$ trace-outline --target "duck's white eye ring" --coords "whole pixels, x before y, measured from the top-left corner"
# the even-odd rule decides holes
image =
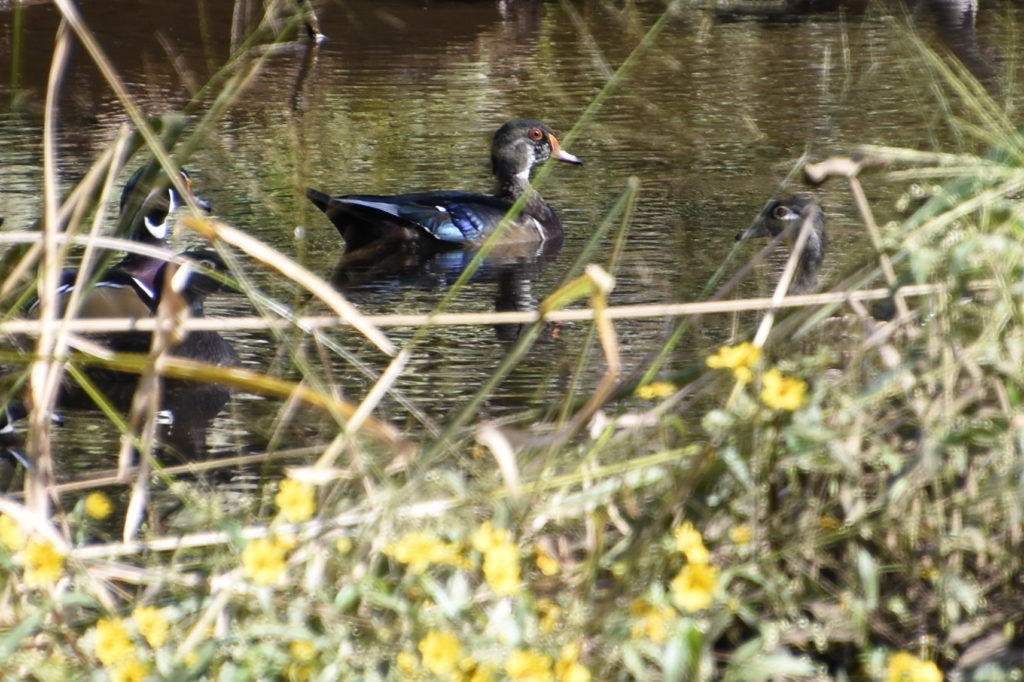
[[[786,219],[792,216],[792,213],[788,207],[781,205],[776,207],[773,211],[773,217],[777,219]]]
[[[534,141],[540,141],[544,136],[544,132],[539,128],[535,127],[531,128],[528,134],[530,139]]]

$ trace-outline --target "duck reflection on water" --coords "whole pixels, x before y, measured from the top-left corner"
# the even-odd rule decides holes
[[[332,284],[357,300],[364,292],[368,295],[392,294],[403,289],[414,288],[436,290],[452,286],[470,266],[479,251],[473,250],[444,251],[424,256],[415,249],[404,249],[405,242],[380,242],[346,253],[339,260],[331,276]],[[532,287],[546,266],[557,258],[563,243],[557,239],[535,244],[499,245],[481,261],[468,281],[475,285],[495,284],[495,312],[536,311],[538,303]],[[495,325],[495,332],[500,340],[515,340],[525,326],[518,324]]]

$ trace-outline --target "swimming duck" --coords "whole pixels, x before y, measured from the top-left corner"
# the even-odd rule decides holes
[[[151,313],[144,299],[153,297],[155,277],[165,263],[164,259],[129,252],[116,264],[97,275],[80,302],[79,317],[148,317]],[[154,183],[147,183],[152,189],[145,191],[140,183],[147,169],[144,165],[132,175],[123,189],[119,204],[122,220],[130,223],[129,235],[131,240],[156,246],[163,245],[170,229],[169,215],[187,203],[161,171]],[[79,279],[79,269],[67,268],[62,271],[58,283],[59,311],[62,315],[64,308]],[[186,169],[180,169],[182,179],[193,200],[207,212],[211,205],[194,193],[191,177]],[[35,315],[38,311],[38,299],[29,305],[28,314]]]
[[[203,317],[205,300],[208,295],[227,288],[219,277],[228,271],[218,253],[205,249],[190,249],[170,261],[162,261],[154,275],[151,287],[141,285],[135,278],[116,268],[106,271],[98,285],[90,289],[82,299],[79,314],[82,318],[107,316],[148,318],[154,315],[168,289],[164,284],[170,279],[174,291],[188,309],[190,317]],[[180,339],[174,339],[167,351],[169,355],[226,367],[240,365],[240,358],[233,346],[215,330],[193,330]],[[98,367],[86,367],[89,378],[113,404],[121,406],[129,405],[137,383],[135,374]],[[146,354],[151,350],[152,333],[131,331],[94,335],[99,342],[117,352]],[[193,396],[207,392],[218,397],[218,408],[225,402],[230,391],[219,386],[198,384],[190,381],[169,380],[164,383],[164,396],[186,395]],[[58,403],[64,407],[91,407],[94,400],[80,387],[72,382],[64,382]],[[179,274],[183,258],[190,260],[188,272]]]
[[[177,271],[180,265],[158,257],[128,252],[120,262],[96,276],[79,298],[77,317],[84,318],[124,317],[146,318],[155,314],[163,292],[163,284],[168,275]],[[120,199],[121,215],[131,221],[131,240],[161,246],[169,233],[171,213],[187,203],[177,190],[168,183],[166,176],[158,177],[153,190],[142,190],[140,183],[145,171],[145,166],[136,171],[126,184]],[[193,316],[202,316],[205,296],[223,289],[222,282],[206,273],[214,272],[226,273],[226,267],[216,251],[193,249],[180,254],[206,270],[193,269],[178,290]],[[224,365],[237,364],[239,355],[217,332],[191,332],[183,342],[170,351],[174,355]],[[117,333],[105,337],[111,347],[118,351],[148,352],[150,337],[149,333]],[[58,309],[62,313],[79,280],[78,269],[62,270],[58,288]],[[210,204],[194,194],[191,176],[185,169],[180,169],[182,179],[193,200],[205,210],[210,210]],[[29,315],[38,312],[38,301],[29,306]]]
[[[562,149],[552,129],[538,120],[517,119],[504,124],[494,135],[492,146],[492,169],[498,184],[493,196],[457,191],[437,191],[390,196],[364,195],[330,196],[313,188],[306,191],[310,200],[326,214],[342,235],[350,252],[382,239],[415,245],[419,252],[429,252],[479,246],[499,225],[511,207],[528,189],[532,170],[550,158],[573,164],[583,164],[579,158]],[[537,192],[532,192],[519,215],[506,227],[501,239],[503,243],[529,242],[536,243],[561,239],[563,232],[558,216]]]
[[[825,214],[819,206],[809,199],[794,196],[788,198],[772,200],[767,203],[752,226],[739,236],[740,240],[755,237],[775,237],[791,226],[786,240],[790,245],[794,244],[804,223],[810,220],[810,232],[798,265],[789,293],[805,293],[814,290],[817,286],[817,273],[821,266],[828,243]]]

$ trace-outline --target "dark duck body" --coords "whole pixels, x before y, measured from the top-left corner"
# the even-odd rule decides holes
[[[501,223],[514,203],[527,191],[533,169],[550,158],[573,164],[582,164],[580,159],[562,149],[552,129],[540,121],[517,119],[504,124],[495,134],[492,146],[492,168],[498,185],[493,196],[456,191],[436,191],[389,196],[373,195],[350,195],[333,197],[314,189],[308,189],[307,194],[313,203],[324,212],[341,233],[350,252],[381,241],[401,243],[419,253],[429,254],[438,251],[479,246]],[[506,226],[500,239],[501,243],[537,243],[562,239],[562,226],[555,212],[535,190],[529,196],[519,215]]]
[[[797,265],[797,269],[788,293],[806,293],[815,290],[818,284],[818,272],[822,264],[828,244],[824,211],[815,203],[808,199],[794,196],[768,202],[752,226],[738,237],[742,239],[754,237],[776,237],[785,230],[789,230],[786,239],[790,246],[794,245],[802,229],[809,229],[808,237]]]
[[[170,293],[179,298],[179,306],[188,309],[188,317],[203,317],[205,300],[208,295],[226,289],[219,276],[227,273],[227,268],[216,252],[202,249],[192,249],[179,254],[171,261],[162,261],[153,278],[152,288],[141,286],[136,279],[115,268],[105,273],[102,280],[82,297],[78,318],[115,316],[145,318],[154,316],[164,297]],[[215,331],[197,330],[171,340],[167,353],[174,356],[221,366],[234,366],[240,363],[239,355],[232,345]],[[183,380],[166,380],[163,385],[165,405],[201,400],[218,405],[210,414],[215,414],[229,397],[230,391],[220,386],[200,384]],[[129,406],[137,384],[137,375],[107,368],[87,367],[88,377],[113,404],[123,407]],[[117,352],[147,354],[151,349],[153,336],[149,331],[96,334],[94,340]],[[94,401],[78,386],[65,381],[58,403],[65,407],[89,407]]]

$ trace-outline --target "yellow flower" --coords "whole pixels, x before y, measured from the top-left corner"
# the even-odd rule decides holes
[[[95,632],[95,655],[105,667],[110,667],[135,660],[135,650],[126,627],[121,619],[110,619],[102,618],[97,621]]]
[[[642,599],[637,599],[630,608],[633,621],[631,628],[631,634],[633,638],[646,637],[656,644],[662,643],[666,640],[668,627],[676,620],[677,616],[675,611],[668,607],[657,607],[648,603]]]
[[[316,654],[316,646],[313,642],[306,640],[296,640],[291,642],[290,647],[291,656],[295,659],[300,661],[307,662],[312,661]]]
[[[242,554],[242,562],[244,574],[258,584],[267,585],[277,582],[286,568],[285,558],[287,550],[285,545],[269,538],[257,538],[249,542]]]
[[[720,348],[717,354],[707,358],[706,363],[708,367],[715,368],[732,369],[735,377],[738,381],[746,383],[752,380],[751,368],[758,364],[761,358],[761,349],[750,342],[745,342],[734,346],[724,346]]]
[[[700,563],[688,563],[672,581],[671,586],[675,602],[683,611],[694,612],[707,608],[711,604],[718,582],[718,569],[710,564]]]
[[[753,538],[753,532],[749,524],[742,524],[732,528],[729,533],[730,539],[735,545],[745,545],[750,543]]]
[[[639,398],[647,400],[651,400],[670,396],[678,390],[677,386],[671,382],[661,381],[656,381],[637,388],[634,394]]]
[[[89,494],[86,498],[84,504],[85,512],[91,517],[98,520],[102,520],[110,516],[113,510],[113,504],[106,494],[96,491]]]
[[[907,652],[899,652],[890,659],[888,670],[887,682],[942,682],[944,678],[942,673],[934,662],[926,662]]]
[[[554,678],[551,670],[552,662],[550,657],[528,650],[517,650],[512,652],[506,660],[505,671],[511,681],[516,682],[553,682]]]
[[[342,555],[348,554],[351,550],[353,546],[353,542],[351,538],[347,536],[341,536],[335,543],[335,548],[338,553]]]
[[[560,573],[561,567],[557,559],[548,554],[540,543],[535,545],[536,557],[536,564],[541,573],[546,576],[552,576]]]
[[[483,567],[484,577],[497,596],[507,596],[513,594],[518,590],[520,583],[520,572],[519,553],[517,547],[509,543],[504,543],[493,546],[485,553]]]
[[[156,649],[163,645],[168,640],[169,632],[169,624],[162,612],[158,607],[149,606],[136,608],[131,614],[140,632],[152,648]]]
[[[60,579],[64,570],[64,557],[50,542],[43,540],[31,540],[25,547],[21,554],[21,560],[24,566],[24,574],[25,582],[29,585],[42,586],[49,585]]]
[[[111,682],[143,682],[149,674],[151,668],[147,664],[133,657],[116,665],[109,670]]]
[[[473,547],[477,552],[485,553],[495,545],[511,543],[511,534],[507,529],[495,528],[491,521],[485,521],[472,536],[471,541]]]
[[[0,514],[0,543],[7,547],[11,551],[17,551],[24,547],[27,539],[25,534],[16,520],[5,514]]]
[[[412,673],[416,668],[418,664],[418,661],[414,653],[406,650],[399,653],[396,660],[397,667],[405,673]]]
[[[591,676],[589,669],[585,666],[578,662],[580,647],[578,643],[571,643],[563,646],[559,660],[555,663],[555,671],[556,679],[560,682],[590,682]]]
[[[431,630],[419,643],[418,648],[422,657],[423,665],[431,672],[439,676],[448,676],[457,670],[461,656],[461,648],[458,638],[453,634]]]
[[[796,410],[804,403],[808,384],[802,380],[789,377],[784,377],[778,369],[772,369],[764,374],[762,381],[762,388],[761,397],[763,402],[771,408],[792,411]]]
[[[457,543],[446,543],[442,541],[434,534],[424,531],[411,531],[398,540],[385,546],[383,552],[400,562],[409,565],[411,572],[418,574],[422,573],[432,564],[447,564],[460,566],[465,563],[459,553],[459,549]]]
[[[545,598],[541,598],[536,601],[535,606],[539,619],[539,627],[542,632],[547,633],[551,632],[557,627],[559,619],[561,615],[561,608],[552,600]]]
[[[683,553],[687,558],[690,563],[707,563],[709,559],[709,553],[704,545],[701,534],[689,521],[680,526],[673,531],[676,542],[677,550]]]
[[[315,511],[314,487],[292,479],[283,479],[279,486],[279,491],[275,497],[275,502],[285,519],[291,523],[298,523],[310,519]]]

